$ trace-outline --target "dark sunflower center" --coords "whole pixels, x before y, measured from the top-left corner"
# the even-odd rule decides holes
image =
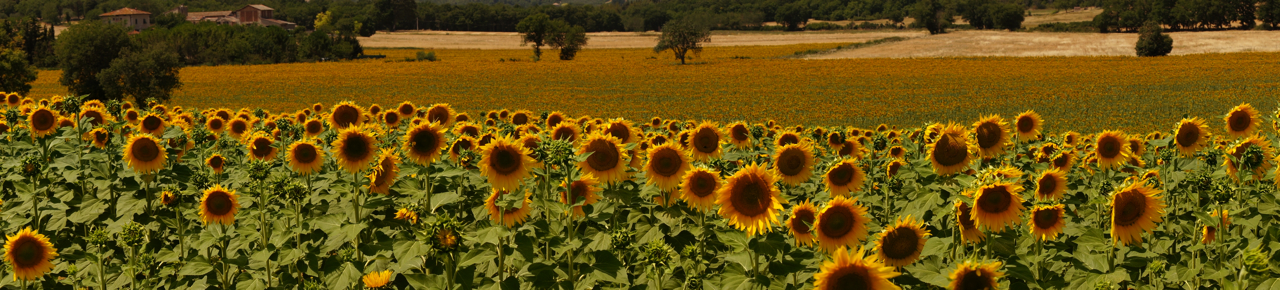
[[[620,161],[620,157],[616,146],[608,141],[602,140],[594,140],[586,147],[588,152],[593,152],[586,160],[589,166],[596,171],[605,171],[613,169],[617,167]]]
[[[431,108],[428,112],[427,115],[428,120],[432,122],[444,123],[448,120],[449,116],[448,108],[441,106]]]
[[[273,148],[271,147],[272,141],[266,138],[259,137],[253,140],[254,147],[251,151],[254,156],[258,158],[264,158],[269,156],[272,152]]]
[[[474,137],[478,137],[479,135],[479,128],[475,126],[465,126],[460,129],[460,131],[462,134]]]
[[[664,144],[667,142],[667,137],[662,135],[658,135],[656,136],[655,136],[650,140],[653,146],[656,146]]]
[[[484,146],[492,142],[494,138],[494,136],[491,132],[490,134],[486,134],[480,137],[480,138],[477,143],[478,146]]]
[[[519,151],[514,148],[499,143],[498,146],[494,146],[493,149],[489,165],[496,172],[502,175],[508,175],[513,173],[520,169],[522,160]]]
[[[561,115],[555,114],[557,115],[551,115],[547,117],[546,122],[548,127],[554,127],[558,125],[563,121],[563,117]]]
[[[323,126],[321,122],[317,120],[311,120],[313,121],[308,121],[306,124],[306,131],[310,134],[318,134],[323,130]]]
[[[40,131],[52,129],[56,122],[56,117],[52,111],[46,109],[42,109],[36,111],[32,113],[31,118],[31,122],[32,128]]]
[[[20,100],[19,96],[15,94],[10,94],[12,95],[8,95],[7,100],[8,103],[12,105],[14,104],[18,104],[20,101]]]
[[[101,112],[94,110],[84,112],[83,116],[89,119],[90,123],[95,126],[100,125],[104,122],[104,117]]]
[[[1136,139],[1132,139],[1130,140],[1129,141],[1129,147],[1134,153],[1135,154],[1139,154],[1145,149],[1141,140]]]
[[[891,177],[897,174],[903,164],[895,161],[895,162],[890,163],[888,167],[888,175]]]
[[[1201,133],[1199,129],[1195,124],[1191,123],[1183,123],[1180,127],[1175,138],[1179,146],[1184,147],[1189,147],[1194,145],[1200,140]]]
[[[1062,168],[1067,167],[1067,166],[1071,159],[1070,155],[1066,154],[1058,154],[1053,160],[1054,166],[1057,168]]]
[[[149,162],[158,158],[161,154],[161,150],[156,142],[149,138],[140,138],[135,141],[130,149],[134,158],[135,159],[144,162]]]
[[[215,113],[216,116],[224,120],[230,119],[231,117],[230,113],[226,111],[219,111]]]
[[[9,125],[4,123],[0,123],[0,133],[6,132],[10,129]]]
[[[414,153],[425,155],[435,152],[439,146],[440,141],[437,135],[430,130],[421,130],[410,137],[412,144],[411,148]]]
[[[693,135],[693,147],[700,152],[705,153],[712,153],[719,149],[720,136],[711,128],[703,128]]]
[[[780,152],[776,165],[779,172],[786,176],[795,176],[802,173],[807,161],[808,161],[802,149],[798,148],[790,148]]]
[[[1037,191],[1038,195],[1047,197],[1053,194],[1057,187],[1058,181],[1052,176],[1047,175],[1039,179],[1037,183],[1038,190]]]
[[[655,152],[651,162],[651,168],[656,173],[664,177],[671,177],[678,173],[683,164],[683,160],[679,156],[680,153],[675,150],[668,147],[664,147]]]
[[[1248,112],[1242,110],[1238,111],[1233,111],[1228,119],[1228,123],[1230,128],[1233,132],[1241,132],[1247,130],[1251,124],[1251,117]]]
[[[944,166],[950,166],[957,165],[964,161],[968,156],[968,151],[963,141],[950,134],[943,134],[935,144],[933,155],[935,161]]]
[[[851,156],[854,150],[854,145],[852,141],[845,141],[837,153],[841,156]]]
[[[222,157],[218,156],[215,156],[209,160],[209,164],[212,168],[217,169],[219,169],[223,167],[225,161]]]
[[[231,130],[233,133],[240,134],[246,131],[247,131],[247,126],[248,126],[247,122],[241,119],[232,122],[231,126]]]
[[[380,186],[387,185],[391,181],[393,172],[396,170],[394,162],[391,158],[384,158],[379,165],[381,170],[379,171],[374,180],[374,186]]]
[[[971,270],[966,270],[962,276],[957,290],[977,290],[994,289],[996,285],[990,285],[987,278],[982,277],[982,276],[976,268]]]
[[[1207,237],[1214,237],[1216,234],[1216,227],[1214,226],[1206,226],[1205,229],[1205,234],[1203,234]]]
[[[967,204],[961,203],[957,210],[959,211],[958,218],[959,222],[963,229],[971,229],[976,228],[971,216],[971,207]]]
[[[917,251],[920,241],[920,237],[916,231],[907,227],[899,227],[885,234],[884,238],[882,251],[886,257],[893,259],[904,259],[908,258]]]
[[[37,266],[46,259],[47,253],[41,242],[32,236],[22,236],[13,242],[13,259],[14,267],[18,269],[31,268]]]
[[[1130,190],[1119,193],[1114,204],[1113,211],[1115,216],[1114,221],[1116,225],[1125,226],[1130,226],[1136,224],[1145,214],[1147,207],[1147,201],[1145,195],[1136,190]]]
[[[335,108],[332,114],[334,121],[339,128],[345,128],[359,121],[361,115],[360,110],[352,106],[347,105],[343,105]]]
[[[523,140],[522,145],[530,154],[526,154],[531,158],[534,158],[537,150],[540,146],[539,145],[541,141],[536,135],[532,135],[531,134],[532,138],[528,138]]]
[[[890,149],[890,153],[891,155],[896,157],[904,155],[905,151],[905,149],[901,147],[893,147],[891,148]]]
[[[1033,219],[1034,225],[1038,228],[1043,229],[1047,229],[1051,228],[1057,224],[1059,220],[1061,215],[1059,211],[1055,209],[1047,209],[1043,210],[1038,210],[1033,213]]]
[[[415,109],[413,105],[409,104],[403,104],[399,106],[397,110],[399,114],[404,115],[409,115],[414,113]]]
[[[576,181],[571,184],[570,188],[571,193],[570,198],[566,199],[569,205],[575,204],[579,201],[585,199],[589,190],[589,186],[586,182],[580,181]]]
[[[730,134],[733,139],[737,141],[747,141],[749,137],[749,130],[745,125],[739,124],[731,127]]]
[[[1017,128],[1020,133],[1031,133],[1034,128],[1035,124],[1034,119],[1030,116],[1023,116],[1017,120],[1016,124]]]
[[[715,191],[718,184],[716,183],[715,176],[708,172],[703,172],[699,171],[691,176],[690,185],[688,189],[695,195],[700,198],[712,195]]]
[[[369,113],[375,115],[379,114],[380,113],[382,108],[381,107],[377,105],[374,105],[369,108]]]
[[[387,124],[394,124],[398,123],[400,118],[399,114],[391,113],[387,113],[389,114],[384,114],[384,122]]]
[[[860,268],[849,268],[842,271],[837,272],[838,274],[834,279],[831,289],[845,289],[856,290],[873,289],[871,282],[865,275],[867,270]]]
[[[985,212],[997,214],[1003,213],[1011,207],[1012,203],[1012,198],[1006,186],[996,186],[994,187],[986,188],[982,189],[981,195],[976,201],[978,208]]]
[[[126,114],[126,118],[130,121],[136,121],[139,117],[138,113],[135,111],[127,111]]]
[[[1041,150],[1045,155],[1050,156],[1057,152],[1057,148],[1054,146],[1044,146]]]
[[[676,132],[680,130],[680,126],[676,123],[671,123],[667,126],[668,128],[668,130],[672,132]]]
[[[298,162],[305,164],[309,164],[313,162],[317,159],[317,149],[314,145],[304,143],[296,146],[293,152],[293,159]]]
[[[1099,157],[1109,159],[1118,157],[1121,152],[1123,144],[1116,136],[1108,135],[1100,138],[1097,146],[1097,150]]]
[[[765,213],[769,205],[772,201],[772,197],[769,194],[768,186],[762,177],[752,174],[748,174],[743,182],[739,183],[737,187],[731,194],[730,201],[733,206],[742,216],[749,217],[755,217]]]
[[[797,233],[802,234],[808,234],[811,230],[810,225],[814,224],[815,218],[815,214],[812,210],[804,209],[796,212],[792,218],[792,222],[791,226],[793,230]]]
[[[105,143],[107,140],[109,136],[107,132],[103,131],[95,131],[94,134],[94,139],[96,143]]]
[[[574,138],[574,133],[572,129],[568,127],[558,127],[554,132],[553,136],[555,140],[561,140],[571,142],[575,141]]]
[[[224,121],[223,120],[219,118],[214,118],[216,119],[211,119],[208,124],[209,129],[216,131],[222,129],[224,125]]]
[[[346,134],[341,150],[346,159],[355,161],[362,160],[366,160],[366,158],[372,154],[371,147],[371,142],[358,134]]]
[[[219,190],[217,191],[211,192],[205,201],[206,208],[209,213],[215,216],[220,216],[228,214],[232,209],[232,203],[228,192]]]
[[[462,153],[465,150],[470,150],[472,146],[472,141],[465,139],[458,139],[454,144],[451,149],[451,153],[458,154]]]
[[[144,130],[151,131],[155,131],[159,129],[163,122],[163,120],[156,116],[148,116],[143,119],[141,123]]]
[[[848,185],[853,179],[855,173],[855,169],[852,164],[846,163],[841,163],[840,165],[828,172],[828,178],[833,186],[844,186]]]
[[[779,146],[782,146],[799,143],[799,137],[795,134],[791,133],[787,133],[780,136],[778,140]]]
[[[519,113],[512,115],[512,124],[517,125],[523,125],[528,123],[529,121],[529,117],[527,114],[523,113]]]
[[[854,226],[855,218],[854,214],[848,206],[835,206],[824,211],[819,217],[820,229],[824,235],[833,238],[840,238],[852,232]]]

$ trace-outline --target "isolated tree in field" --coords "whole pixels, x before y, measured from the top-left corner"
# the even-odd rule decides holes
[[[1140,30],[1140,35],[1136,45],[1136,52],[1139,57],[1154,56],[1164,56],[1170,53],[1173,45],[1173,41],[1171,37],[1162,33],[1162,29],[1158,23],[1154,22],[1147,22]]]
[[[540,48],[545,45],[549,34],[555,31],[554,23],[546,13],[539,13],[528,16],[516,24],[516,29],[522,36],[522,44],[530,44],[533,48],[535,61],[540,59],[542,53]]]
[[[88,21],[70,27],[58,36],[55,47],[56,55],[63,73],[59,83],[67,87],[71,95],[88,95],[93,99],[109,99],[97,76],[99,72],[110,67],[113,60],[120,56],[121,52],[130,47],[131,43],[128,34],[128,30],[125,26],[94,21]]]
[[[25,95],[30,91],[32,87],[30,83],[37,79],[37,71],[27,62],[25,53],[23,51],[14,49],[0,49],[0,92],[4,92],[17,93],[21,95]]]
[[[809,19],[811,14],[809,10],[803,2],[797,2],[781,6],[775,13],[775,20],[786,27],[787,30],[792,31],[800,30],[800,26],[804,25]]]
[[[172,52],[164,46],[152,46],[137,52],[126,52],[120,57],[112,61],[110,67],[100,72],[97,77],[107,96],[114,99],[129,96],[133,97],[136,104],[145,104],[145,100],[153,98],[162,102],[168,100],[173,90],[178,89],[182,85],[179,79],[179,71],[181,64],[176,53]]]
[[[570,27],[567,23],[562,20],[555,20],[557,28],[555,32],[553,32],[548,40],[549,45],[554,48],[560,49],[559,58],[562,60],[571,60],[575,57],[577,52],[587,43],[588,39],[586,35],[585,30],[582,26],[574,26]]]
[[[710,31],[709,27],[698,22],[693,19],[686,17],[666,23],[662,28],[662,32],[657,45],[654,49],[655,53],[670,50],[674,53],[676,58],[680,59],[681,64],[685,64],[688,52],[692,51],[696,53],[701,50],[701,43],[710,41]]]
[[[915,7],[911,9],[910,15],[913,18],[930,32],[930,34],[939,34],[945,32],[945,27],[951,24],[951,20],[952,16],[949,12],[944,4],[938,0],[923,0],[916,3]]]

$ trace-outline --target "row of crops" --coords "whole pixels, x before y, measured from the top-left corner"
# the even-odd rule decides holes
[[[971,124],[933,123],[917,128],[810,127],[771,121],[722,123],[664,119],[630,120],[526,111],[455,112],[448,104],[359,105],[349,102],[313,105],[284,113],[256,108],[197,108],[59,97],[36,100],[7,93],[0,127],[0,228],[6,236],[0,286],[9,289],[835,289],[1269,289],[1280,286],[1280,228],[1276,226],[1276,120],[1243,103],[1221,117],[1184,119],[1159,132],[1043,132],[1044,119],[1032,111],[1015,116],[981,116]]]

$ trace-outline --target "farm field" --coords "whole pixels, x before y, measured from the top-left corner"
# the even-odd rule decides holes
[[[943,34],[912,38],[908,40],[811,57],[818,59],[853,58],[903,58],[1001,56],[1028,57],[1039,56],[1132,56],[1138,35],[1133,33],[1059,33],[1037,32],[973,31],[957,31]],[[1175,41],[1171,55],[1246,52],[1269,52],[1280,51],[1280,31],[1212,31],[1208,32],[1172,32],[1168,33]]]

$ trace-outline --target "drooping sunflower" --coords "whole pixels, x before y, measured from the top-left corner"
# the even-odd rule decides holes
[[[305,141],[296,141],[288,147],[288,162],[291,169],[300,174],[305,175],[318,172],[323,168],[323,151],[312,142],[303,140]]]
[[[906,166],[906,164],[903,160],[899,159],[894,159],[889,162],[885,165],[886,173],[886,178],[892,178],[896,176],[902,167]]]
[[[1079,145],[1080,141],[1080,133],[1072,131],[1067,131],[1069,132],[1062,133],[1062,138],[1066,145],[1073,147]]]
[[[839,148],[836,152],[837,156],[844,157],[850,157],[856,159],[862,158],[862,148],[861,144],[853,140],[846,139]]]
[[[1106,131],[1098,135],[1094,151],[1098,160],[1098,166],[1102,169],[1106,169],[1120,166],[1127,160],[1131,153],[1127,139],[1124,134],[1118,131]]]
[[[223,173],[226,164],[226,160],[221,154],[215,153],[209,157],[205,160],[205,164],[217,174]]]
[[[476,146],[476,140],[469,136],[460,136],[450,145],[449,150],[450,157],[449,158],[455,162],[462,163],[463,161],[461,159],[463,152],[468,151],[474,150]]]
[[[246,142],[248,154],[251,160],[268,161],[273,160],[277,154],[277,148],[273,147],[274,139],[263,131],[257,131],[246,138]]]
[[[1111,235],[1114,239],[1122,242],[1126,245],[1140,243],[1142,239],[1141,235],[1143,231],[1153,231],[1157,223],[1163,221],[1165,204],[1160,195],[1161,191],[1141,182],[1136,182],[1114,192],[1111,196]]]
[[[123,156],[124,160],[135,172],[142,173],[151,173],[159,170],[164,167],[166,156],[163,145],[159,139],[149,134],[134,134],[128,141],[124,149]]]
[[[999,286],[998,279],[1005,275],[999,271],[1001,266],[1001,262],[993,262],[984,264],[980,264],[966,261],[959,266],[956,270],[949,274],[949,278],[951,282],[948,289],[955,290],[965,290],[998,289]]]
[[[493,188],[512,190],[519,188],[524,178],[529,177],[530,166],[535,162],[529,156],[527,151],[522,144],[516,142],[508,136],[498,137],[498,138],[480,148],[482,158],[479,165],[481,173],[487,178]]]
[[[1051,165],[1054,168],[1064,172],[1065,173],[1069,171],[1072,167],[1074,163],[1075,153],[1069,150],[1065,150],[1057,153],[1050,159]]]
[[[930,232],[923,227],[923,222],[909,215],[904,219],[899,217],[894,225],[881,232],[876,243],[877,257],[887,265],[894,267],[902,267],[915,262],[921,255]]]
[[[516,142],[526,149],[527,154],[526,155],[533,160],[533,163],[529,165],[532,168],[543,168],[544,166],[541,161],[537,160],[535,156],[541,145],[542,141],[540,135],[536,135],[530,134],[520,138]]]
[[[166,206],[171,206],[175,203],[177,198],[175,194],[171,191],[165,190],[167,191],[163,191],[160,195],[160,199],[161,203],[162,204]]]
[[[1025,142],[1035,140],[1039,134],[1043,121],[1040,115],[1032,110],[1025,111],[1017,116],[1015,121],[1016,133],[1019,140]]]
[[[906,149],[901,146],[892,146],[887,150],[886,154],[889,158],[900,159],[904,159],[906,153],[907,153]]]
[[[80,118],[88,118],[90,125],[95,126],[99,126],[113,121],[114,119],[111,114],[105,112],[103,108],[94,106],[86,107],[82,106],[80,114]]]
[[[1244,103],[1235,107],[1224,116],[1225,130],[1229,136],[1236,138],[1247,137],[1253,134],[1258,128],[1261,122],[1259,112],[1248,103]]]
[[[610,135],[618,139],[620,144],[625,144],[634,143],[640,141],[640,134],[631,121],[619,118],[612,119],[602,126],[603,133]]]
[[[957,124],[951,123],[941,129],[940,133],[936,141],[929,145],[929,158],[935,172],[939,175],[947,175],[962,171],[970,162],[969,146],[965,137],[965,130]]]
[[[720,131],[714,123],[704,121],[691,131],[690,150],[695,160],[702,161],[707,161],[714,158],[718,158],[722,155],[721,144],[724,139]]]
[[[719,173],[720,172],[700,167],[696,167],[682,175],[680,184],[681,190],[681,197],[692,207],[699,210],[706,211],[712,209],[718,199],[717,194],[722,183]]]
[[[511,191],[494,188],[493,191],[485,202],[485,206],[490,215],[491,219],[509,228],[513,226],[524,222],[532,210],[531,199],[530,200],[531,192],[525,190],[522,205],[518,208],[509,208],[501,209],[497,203],[498,200],[502,195],[514,193]]]
[[[729,142],[737,148],[745,148],[751,146],[751,133],[745,122],[737,122],[730,124],[728,128]]]
[[[551,140],[560,140],[572,143],[576,143],[579,138],[579,130],[577,125],[571,122],[559,122],[551,131]]]
[[[418,125],[407,131],[403,137],[402,149],[412,162],[422,165],[427,165],[433,162],[440,157],[442,148],[444,147],[444,138],[443,128],[436,123],[431,122],[427,122]]]
[[[1206,225],[1202,227],[1202,235],[1201,244],[1207,244],[1211,243],[1216,240],[1217,227],[1210,225]]]
[[[1062,198],[1067,186],[1066,173],[1056,168],[1043,171],[1036,182],[1037,188],[1035,194],[1038,199],[1043,200],[1057,200]]]
[[[365,169],[369,168],[372,162],[377,156],[377,140],[373,135],[367,132],[361,126],[354,126],[341,130],[337,137],[332,144],[332,153],[339,165],[349,173],[356,174]]]
[[[140,114],[137,110],[133,109],[126,109],[123,116],[126,121],[132,124],[136,124],[140,119],[141,115]]]
[[[823,181],[830,192],[832,196],[843,196],[847,197],[852,192],[859,192],[866,179],[866,175],[862,168],[851,158],[845,158],[827,170],[823,177]]]
[[[328,120],[331,127],[338,129],[345,129],[354,125],[359,125],[363,119],[364,111],[362,108],[350,101],[342,101],[333,107]]]
[[[553,111],[547,115],[544,121],[546,128],[554,128],[558,126],[562,122],[567,118],[564,113],[557,111]]]
[[[980,187],[975,194],[974,199],[976,205],[972,210],[972,216],[975,223],[979,226],[989,231],[1001,232],[1019,222],[1020,213],[1026,208],[1022,205],[1022,199],[1020,193],[1023,189],[1019,184],[1000,182]]]
[[[590,205],[596,203],[601,197],[596,193],[600,191],[598,179],[588,173],[581,175],[578,179],[568,183],[562,183],[562,187],[567,190],[559,192],[560,201],[568,205],[573,205],[583,201],[583,205],[573,206],[571,212],[574,217],[584,217],[585,213],[582,207],[585,205]]]
[[[512,113],[511,118],[511,123],[518,126],[528,124],[532,122],[534,118],[533,112],[526,110],[519,110]]]
[[[385,195],[391,194],[389,190],[397,178],[399,173],[399,159],[393,150],[384,150],[378,155],[376,164],[368,176],[370,182],[369,187],[372,192]]]
[[[1065,223],[1063,217],[1064,207],[1061,203],[1056,205],[1043,206],[1037,206],[1031,211],[1029,225],[1031,228],[1031,234],[1038,240],[1042,241],[1056,239],[1057,236],[1062,233]]]
[[[801,142],[801,139],[799,135],[793,132],[784,132],[775,139],[775,147],[782,147],[793,144],[797,144]]]
[[[456,122],[453,131],[455,135],[464,135],[472,137],[480,137],[480,127],[469,122]]]
[[[792,144],[783,146],[775,150],[773,158],[774,166],[773,171],[775,175],[781,177],[783,183],[790,185],[798,185],[808,181],[812,175],[814,156],[811,147],[806,144]]]
[[[12,267],[15,281],[19,279],[30,281],[38,279],[53,269],[54,265],[50,262],[59,255],[47,237],[27,227],[14,235],[8,236],[4,247],[5,251],[5,259]]]
[[[981,242],[985,239],[985,235],[977,226],[972,217],[972,208],[966,203],[960,200],[956,200],[955,205],[955,213],[957,226],[961,231],[961,235],[962,243],[967,244],[976,244]]]
[[[1228,173],[1233,179],[1238,177],[1238,173],[1243,166],[1252,166],[1252,171],[1254,179],[1261,178],[1270,169],[1273,155],[1271,144],[1265,137],[1256,134],[1239,140],[1226,151],[1226,155],[1223,162],[1226,167]],[[1257,147],[1261,153],[1260,155],[1245,155],[1251,147]]]
[[[814,228],[819,244],[824,250],[831,251],[841,247],[856,246],[868,236],[868,223],[870,219],[867,215],[867,208],[857,204],[857,199],[850,199],[840,196],[836,196],[819,212]]]
[[[590,173],[598,178],[603,182],[608,183],[620,182],[627,178],[626,170],[625,168],[628,162],[625,158],[627,157],[617,139],[612,136],[607,134],[593,133],[583,140],[582,146],[578,148],[577,154],[583,154],[592,153],[585,160],[576,164],[585,172]]]
[[[796,244],[808,247],[813,245],[818,240],[813,236],[812,227],[816,223],[817,208],[807,200],[793,207],[789,218],[786,222],[786,226],[789,228],[791,234],[796,240]]]
[[[416,211],[410,210],[406,208],[400,208],[395,214],[394,218],[398,220],[402,220],[415,225],[418,223],[419,217]]]
[[[106,147],[111,135],[109,131],[104,128],[96,128],[87,134],[91,139],[93,146],[102,149],[106,149]]]
[[[1208,127],[1205,120],[1197,117],[1181,120],[1177,126],[1174,140],[1180,154],[1185,157],[1193,156],[1199,150],[1205,147],[1209,137]]]
[[[55,133],[59,127],[58,116],[54,111],[44,106],[39,106],[27,115],[27,123],[34,137],[38,138]]]
[[[1210,212],[1210,217],[1219,218],[1220,220],[1220,224],[1224,229],[1230,227],[1231,223],[1229,215],[1229,211],[1225,210],[1216,209]]]
[[[368,274],[362,277],[362,281],[366,288],[372,289],[382,287],[390,283],[393,279],[393,274],[391,270],[387,270],[378,272],[376,271]]]
[[[983,118],[974,124],[974,138],[979,152],[982,157],[991,158],[995,157],[1004,152],[1004,147],[1009,141],[1008,125],[999,115],[992,115]]]
[[[773,224],[778,223],[778,214],[784,208],[780,205],[786,201],[780,197],[780,191],[775,187],[776,177],[762,167],[757,164],[751,164],[743,168],[728,178],[726,184],[717,191],[717,204],[721,206],[718,213],[727,219],[729,225],[746,232],[750,236],[771,232]]]
[[[675,190],[684,175],[691,169],[689,158],[686,153],[672,144],[665,144],[649,149],[647,153],[647,158],[648,162],[644,165],[644,172],[649,184],[654,184],[661,190],[668,192]]]
[[[200,212],[201,220],[207,225],[214,222],[224,225],[230,225],[234,224],[235,215],[239,207],[238,200],[238,196],[235,192],[222,187],[220,184],[215,184],[214,187],[205,190],[201,199]]]
[[[875,258],[865,256],[864,251],[860,249],[854,253],[846,248],[842,247],[832,253],[832,260],[824,262],[820,268],[820,272],[814,275],[814,288],[818,290],[853,289],[884,290],[897,290],[902,288],[893,284],[889,279],[901,275],[893,267],[884,265]]]
[[[429,122],[435,122],[447,127],[452,125],[455,120],[455,113],[449,104],[439,103],[440,104],[435,104],[427,110],[426,117]]]
[[[396,108],[395,112],[401,115],[402,118],[412,118],[417,111],[416,107],[412,102],[408,101],[404,101],[399,104]]]

